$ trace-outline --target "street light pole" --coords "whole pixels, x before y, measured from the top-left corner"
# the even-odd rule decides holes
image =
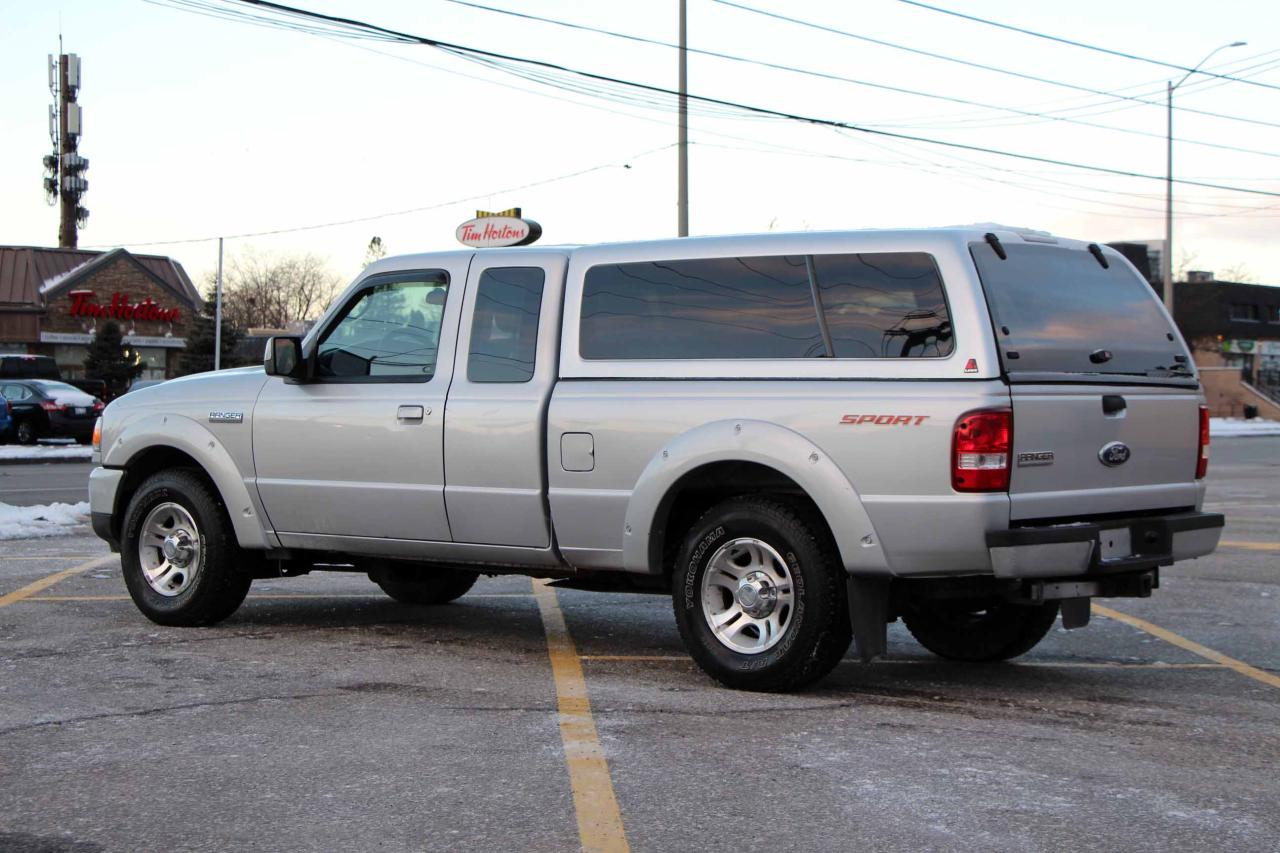
[[[1162,278],[1164,305],[1172,318],[1174,310],[1173,251],[1173,93],[1217,53],[1225,49],[1244,46],[1248,43],[1241,41],[1237,41],[1217,48],[1207,55],[1176,83],[1169,81],[1167,85],[1167,115],[1166,156],[1167,161],[1166,182],[1166,213],[1164,250],[1162,254]]]
[[[214,354],[214,371],[220,370],[222,326],[222,290],[223,268],[223,237],[218,239],[218,259],[215,292],[215,331]]]

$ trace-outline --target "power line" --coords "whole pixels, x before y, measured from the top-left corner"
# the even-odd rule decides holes
[[[1077,117],[1056,115],[1003,106],[880,83],[705,49],[687,47],[687,52],[719,59],[907,95],[1009,113],[1019,116],[1073,124],[1099,129],[1156,139],[1165,140],[1166,134],[1139,130],[1083,120]],[[654,39],[477,3],[470,0],[443,0],[449,3],[469,8],[576,30],[594,33],[644,44],[679,50],[679,45]],[[1194,139],[1175,137],[1174,142],[1267,157],[1280,158],[1278,153]],[[893,123],[867,122],[868,127],[893,127]]]
[[[116,246],[153,246],[208,242],[220,239],[239,239],[308,231],[359,223],[439,209],[455,205],[550,184],[610,168],[630,168],[630,162],[675,147],[673,143],[638,153],[624,160],[604,163],[558,176],[503,189],[486,192],[435,204],[347,219],[299,226],[227,235],[145,242],[127,241],[91,246],[85,248],[108,248]]]
[[[1120,51],[1039,32],[927,4],[918,0],[898,0],[904,4],[1037,38],[1109,55],[1159,66],[1188,73],[1194,72],[1217,78],[1280,91],[1280,85],[1225,75]]]
[[[1148,100],[1144,98],[1112,92],[1015,71],[908,46],[769,11],[729,0],[711,0],[711,2],[805,27],[938,60],[1065,89],[1153,106],[1166,107],[1163,102]],[[1280,123],[1220,113],[1183,106],[1174,106],[1176,110],[1216,118],[1275,128],[1280,128]]]
[[[472,56],[500,67],[505,63],[562,73],[588,80],[637,89],[645,92],[679,98],[680,93],[667,88],[569,67],[547,61],[501,53],[411,34],[358,20],[311,11],[263,0],[234,0],[239,3],[267,9],[307,20],[314,19],[351,28],[362,34],[377,33],[397,42],[422,44],[461,56]],[[852,123],[778,110],[689,93],[688,100],[737,110],[756,115],[854,131],[865,134],[925,143],[938,146],[1108,174],[1164,181],[1161,176],[1010,151],[860,126]],[[1175,179],[1176,183],[1280,198],[1280,192],[1230,186],[1186,179]]]

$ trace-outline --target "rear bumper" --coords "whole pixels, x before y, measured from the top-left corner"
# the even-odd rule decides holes
[[[1118,574],[1172,564],[1176,561],[1206,555],[1216,549],[1225,518],[1217,513],[1185,512],[1169,515],[1111,519],[1105,521],[1018,528],[988,533],[986,539],[994,574],[999,578],[1056,578]],[[1128,548],[1122,544],[1127,536]]]

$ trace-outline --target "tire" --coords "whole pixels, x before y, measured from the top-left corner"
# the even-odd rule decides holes
[[[851,641],[845,575],[833,542],[815,513],[801,506],[762,496],[742,496],[726,500],[704,513],[689,531],[679,551],[672,575],[673,604],[678,628],[688,653],[707,674],[729,688],[773,692],[791,691],[826,676],[843,657]],[[754,584],[754,589],[744,598],[742,586]],[[722,624],[718,632],[712,625],[713,619]]]
[[[136,606],[149,620],[165,626],[208,626],[226,619],[241,605],[249,590],[252,579],[243,562],[225,506],[211,484],[191,469],[172,469],[156,473],[144,481],[131,498],[122,524],[121,559],[126,585]],[[179,553],[169,559],[152,536],[144,536],[144,529],[154,532],[168,530],[175,543],[187,542],[186,564]],[[148,568],[154,578],[148,581]]]
[[[978,603],[970,602],[917,602],[910,605],[902,616],[904,624],[920,644],[939,657],[962,662],[991,662],[1007,660],[1026,653],[1039,643],[1054,625],[1059,609],[1057,601],[1036,605],[1021,605],[999,601]]]
[[[419,570],[399,568],[383,568],[369,572],[369,576],[388,596],[401,603],[416,605],[442,605],[453,601],[467,593],[478,579],[478,573],[459,569],[443,568],[426,568]]]
[[[34,423],[29,419],[24,419],[17,422],[14,427],[14,434],[16,442],[23,445],[34,445],[37,441],[39,437],[39,433]]]
[[[76,443],[80,445],[90,445],[92,442],[92,435],[85,435],[81,436],[76,436],[75,439]]]

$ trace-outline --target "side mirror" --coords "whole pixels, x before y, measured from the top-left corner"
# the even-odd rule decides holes
[[[302,338],[289,336],[276,336],[267,340],[264,356],[264,367],[267,375],[298,379],[305,378],[305,362],[302,355]]]

